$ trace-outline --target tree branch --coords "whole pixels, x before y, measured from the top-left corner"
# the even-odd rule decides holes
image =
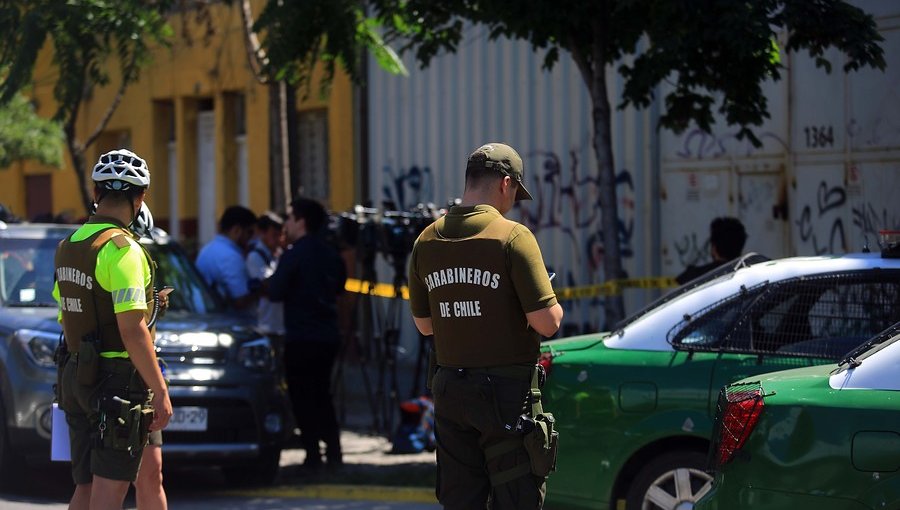
[[[252,27],[254,23],[251,9],[250,0],[241,0],[240,5],[240,9],[245,42],[245,48],[249,66],[254,76],[260,83],[265,84],[269,83],[270,79],[262,74],[262,68],[269,62],[265,52],[261,47],[260,43],[257,36]]]
[[[123,77],[119,87],[113,99],[104,115],[98,123],[93,133],[90,134],[81,145],[81,150],[83,150],[91,145],[100,135],[107,125],[110,119],[116,110],[124,94],[125,89],[128,85],[124,76]]]

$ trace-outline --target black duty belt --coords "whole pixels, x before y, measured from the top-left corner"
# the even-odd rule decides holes
[[[127,359],[114,359],[100,358],[99,363],[99,370],[109,373],[113,373],[125,375],[130,375],[135,369],[134,363]]]
[[[486,367],[464,368],[440,366],[440,368],[461,373],[476,374],[493,375],[501,377],[514,378],[530,378],[535,369],[535,364],[518,364],[516,365],[508,365],[492,367]]]

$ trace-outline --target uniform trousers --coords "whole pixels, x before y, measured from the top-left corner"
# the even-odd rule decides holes
[[[543,508],[546,479],[528,473],[514,479],[492,486],[491,476],[530,462],[524,445],[496,456],[486,455],[485,450],[514,438],[524,438],[521,434],[511,430],[520,415],[528,410],[526,400],[534,367],[525,365],[492,369],[463,369],[440,367],[434,377],[432,384],[434,400],[438,471],[436,494],[439,501],[446,510],[487,508],[489,500],[491,510],[525,510]]]
[[[76,378],[77,359],[72,355],[63,369],[60,391],[60,408],[64,410],[69,428],[73,481],[78,485],[91,483],[94,475],[113,480],[134,482],[141,463],[142,444],[128,452],[99,445],[97,437],[101,421],[101,415],[98,402],[99,398],[116,396],[148,408],[151,395],[130,361],[102,360],[97,385],[88,387],[80,384]],[[107,434],[115,433],[115,424],[110,417]]]

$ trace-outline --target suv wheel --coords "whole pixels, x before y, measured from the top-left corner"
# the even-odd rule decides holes
[[[231,486],[240,486],[271,485],[275,480],[279,471],[281,450],[277,448],[263,450],[259,458],[250,465],[227,466],[223,467],[223,473],[227,484]]]
[[[639,471],[628,491],[626,501],[626,510],[690,510],[699,499],[711,489],[712,477],[704,471],[707,461],[706,455],[693,451],[675,451],[659,456],[651,461]]]

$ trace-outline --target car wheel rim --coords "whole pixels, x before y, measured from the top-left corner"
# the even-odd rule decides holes
[[[691,468],[678,468],[664,473],[650,485],[644,497],[642,510],[691,510],[697,501],[711,489],[712,478],[708,474],[700,470]]]

